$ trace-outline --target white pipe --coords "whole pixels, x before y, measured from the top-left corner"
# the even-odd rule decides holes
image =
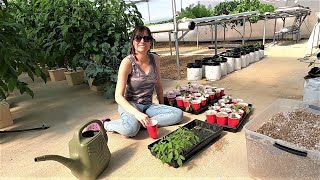
[[[174,32],[174,24],[172,23],[166,23],[164,24],[160,24],[148,26],[151,32],[153,33],[170,32]],[[195,23],[193,21],[190,21],[186,22],[182,22],[178,23],[177,30],[178,31],[185,31],[194,30],[195,26]]]

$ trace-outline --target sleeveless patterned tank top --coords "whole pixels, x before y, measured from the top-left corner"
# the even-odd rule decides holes
[[[152,98],[156,82],[157,82],[157,76],[155,60],[153,55],[149,53],[148,55],[150,60],[149,65],[150,63],[150,69],[148,74],[145,74],[141,69],[139,65],[135,63],[135,61],[133,55],[129,55],[129,59],[131,63],[132,67],[132,71],[129,75],[128,77],[127,84],[125,92],[125,97],[128,101],[132,101],[141,104],[152,104]]]

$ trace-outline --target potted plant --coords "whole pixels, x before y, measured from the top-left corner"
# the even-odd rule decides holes
[[[216,117],[217,111],[213,110],[210,106],[209,108],[206,112],[206,118],[207,122],[212,124],[216,123]]]
[[[182,107],[184,107],[183,100],[183,96],[178,96],[174,99],[176,99],[176,102],[177,106]]]
[[[230,113],[228,116],[228,126],[232,127],[236,127],[238,124],[241,118],[241,116],[239,114],[235,113]]]
[[[182,155],[184,151],[196,144],[200,141],[199,137],[195,135],[195,133],[190,130],[186,128],[180,128],[174,132],[163,139],[161,139],[158,143],[153,145],[151,149],[151,152],[155,154],[155,156],[159,159],[164,163],[170,163],[174,161],[181,167],[183,162],[184,159],[185,161],[185,157]]]
[[[41,77],[46,83],[46,77],[39,66],[36,58],[38,55],[38,51],[35,46],[33,42],[28,40],[26,31],[22,24],[18,23],[13,15],[17,12],[16,6],[12,5],[11,3],[6,0],[2,0],[0,4],[0,36],[1,34],[0,43],[0,49],[1,53],[0,58],[1,65],[0,66],[0,128],[6,127],[13,124],[11,116],[9,104],[5,101],[9,95],[14,89],[18,89],[21,94],[28,94],[32,97],[34,97],[34,93],[28,86],[28,84],[20,80],[19,76],[23,73],[27,74],[34,82],[34,77]]]
[[[217,124],[218,124],[222,126],[226,125],[227,123],[228,117],[228,113],[226,112],[219,112],[216,114]]]
[[[264,46],[261,42],[257,42],[255,45],[256,49],[257,48],[259,52],[259,59],[262,59],[264,56]]]
[[[197,99],[193,99],[195,100],[191,100],[191,106],[194,111],[198,111],[200,109],[201,105],[200,106],[201,102],[201,101]]]
[[[234,112],[240,115],[241,117],[241,119],[244,115],[244,110],[240,109],[240,108],[238,104],[234,104],[233,107],[233,112]]]
[[[3,128],[10,126],[13,124],[13,120],[12,119],[10,110],[9,103],[4,100],[6,99],[1,99],[0,97],[0,129]]]

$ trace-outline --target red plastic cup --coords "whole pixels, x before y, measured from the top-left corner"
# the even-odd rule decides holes
[[[224,88],[220,88],[220,94],[221,96],[225,95],[224,90]]]
[[[230,114],[228,117],[228,126],[232,127],[236,127],[238,124],[240,120],[241,116],[239,114],[235,114],[236,117],[234,119]]]
[[[158,121],[156,120],[150,120],[150,121],[146,126],[148,133],[150,138],[157,139],[158,133]]]
[[[194,111],[196,111],[200,109],[201,105],[200,106],[201,102],[200,100],[192,100],[191,102],[191,106]]]
[[[176,100],[177,106],[182,107],[184,107],[184,105],[182,97],[176,97]]]
[[[201,106],[206,106],[207,103],[207,99],[201,99]]]
[[[227,124],[228,118],[228,113],[224,112],[219,112],[219,114],[218,112],[216,116],[217,124],[218,124],[223,126]]]

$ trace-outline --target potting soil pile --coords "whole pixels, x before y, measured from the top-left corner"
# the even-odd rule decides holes
[[[256,132],[260,133],[273,138],[282,140],[296,145],[299,147],[306,148],[312,150],[320,150],[320,115],[312,113],[300,109],[294,111],[288,112],[284,112],[276,114],[263,124]]]

